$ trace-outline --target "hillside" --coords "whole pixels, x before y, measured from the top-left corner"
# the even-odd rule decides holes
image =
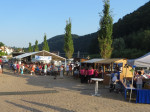
[[[144,30],[145,29],[149,29],[150,27],[150,0],[149,2],[139,8],[135,11],[131,13],[126,15],[121,19],[119,19],[117,23],[114,24],[113,29],[113,37],[115,38],[120,37],[124,37],[122,36],[128,35],[134,32],[136,32],[142,29]]]
[[[72,35],[73,40],[74,44],[74,52],[79,52],[77,51],[84,52],[89,52],[89,46],[90,46],[92,41],[94,41],[93,38],[94,37],[95,37],[98,35],[95,33],[91,34],[85,35],[84,36],[80,36],[73,34]],[[64,53],[63,49],[64,43],[64,35],[60,35],[53,37],[47,40],[48,42],[49,48],[50,46],[50,51],[55,52],[53,51],[58,51],[62,53],[63,51]],[[39,45],[40,51],[42,48],[42,44],[44,43],[40,44]]]
[[[119,19],[117,23],[114,23],[113,30],[113,52],[112,57],[115,57],[134,58],[138,57],[144,54],[145,53],[150,51],[150,19],[149,21],[150,15],[150,0],[149,2],[139,8],[135,11],[131,13],[124,16],[123,18]],[[74,47],[76,53],[78,51],[82,52],[86,52],[90,54],[98,54],[99,52],[97,38],[97,32],[94,33],[90,34],[88,34],[83,36],[79,36],[74,34],[72,35],[74,43]],[[48,39],[48,43],[50,47],[50,51],[56,51],[65,52],[63,51],[64,41],[64,35],[59,35],[52,38]],[[39,47],[42,48],[42,44],[40,44]],[[121,40],[121,44],[120,42]]]

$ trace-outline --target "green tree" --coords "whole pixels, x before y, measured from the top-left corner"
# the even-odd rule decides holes
[[[39,51],[38,44],[38,40],[35,41],[34,51]]]
[[[49,51],[49,48],[47,40],[46,33],[44,36],[43,49],[44,50]]]
[[[114,39],[112,44],[113,48],[113,50],[121,50],[125,49],[125,43],[123,38],[117,38],[115,39]]]
[[[29,45],[28,52],[33,52],[33,49],[31,43],[29,41]]]
[[[0,42],[0,47],[4,46],[4,43]]]
[[[74,52],[74,48],[73,43],[71,32],[71,22],[69,18],[69,21],[66,21],[65,33],[64,42],[64,49],[66,57],[69,59],[71,58]]]
[[[8,54],[2,51],[0,51],[0,56],[3,56]]]
[[[101,57],[104,58],[110,58],[112,53],[112,45],[111,47],[112,43],[112,35],[113,25],[113,21],[109,11],[110,6],[109,4],[109,0],[104,0],[104,8],[102,17],[100,21],[100,28],[98,33],[98,37],[100,52]]]

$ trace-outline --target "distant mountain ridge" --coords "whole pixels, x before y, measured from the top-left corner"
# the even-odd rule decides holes
[[[89,52],[89,45],[90,47],[92,40],[93,42],[93,37],[96,37],[97,35],[97,33],[93,33],[91,34],[86,35],[82,36],[79,36],[75,34],[72,34],[73,41],[74,45],[74,52],[79,52],[77,51],[84,52]],[[62,35],[55,36],[47,40],[48,42],[49,48],[50,46],[50,51],[53,52],[55,51],[64,52],[63,47],[64,49],[64,37],[65,35],[64,34]],[[41,51],[43,44],[43,43],[39,44],[39,48]]]

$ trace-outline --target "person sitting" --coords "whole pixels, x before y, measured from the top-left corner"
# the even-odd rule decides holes
[[[115,84],[119,81],[117,77],[118,75],[119,74],[115,73],[112,79],[113,84]]]
[[[118,75],[119,74],[115,73],[112,79],[112,85],[111,89],[112,89],[118,93],[119,92],[120,84],[119,86],[119,81],[117,77]]]

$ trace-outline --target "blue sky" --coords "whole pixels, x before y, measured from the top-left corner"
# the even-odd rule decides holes
[[[70,17],[71,18],[72,26],[72,34],[83,35],[84,35],[95,32],[99,29],[99,22],[100,18],[99,13],[101,13],[103,9],[103,0],[0,0],[0,41],[4,43],[5,45],[9,46],[24,47],[28,47],[28,43],[31,42],[33,46],[35,42],[35,40],[38,40],[40,44],[43,41],[44,33],[46,33],[48,39],[54,36],[63,34],[65,33],[66,19],[67,21]],[[117,22],[119,18],[121,18],[127,14],[131,13],[135,10],[150,0],[110,0],[110,7],[113,16],[114,22]]]

